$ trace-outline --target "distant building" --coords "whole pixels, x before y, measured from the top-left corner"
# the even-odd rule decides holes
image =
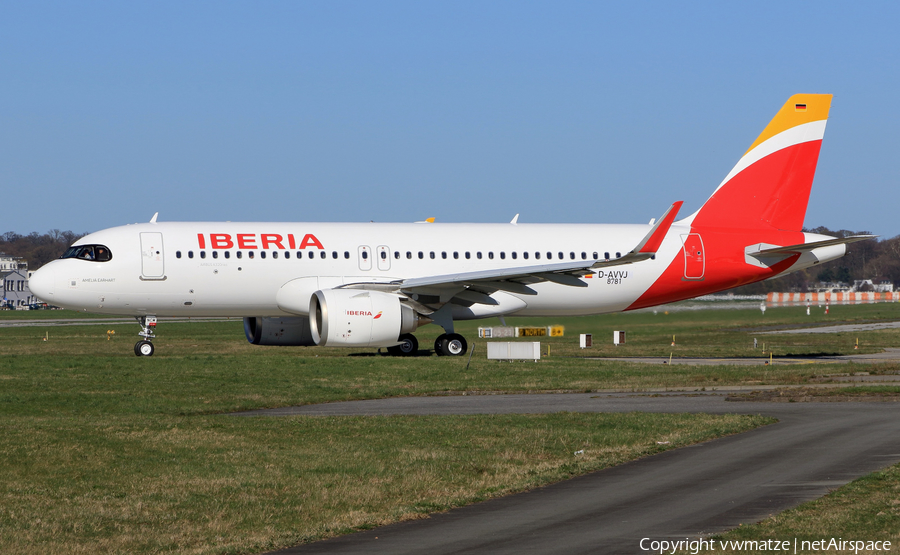
[[[814,287],[810,288],[810,292],[825,293],[829,293],[850,292],[851,288],[848,284],[841,282],[819,282]]]
[[[28,288],[28,274],[27,263],[20,258],[0,253],[0,308],[9,309],[24,309],[37,301]]]
[[[881,278],[875,278],[877,279],[855,280],[853,285],[850,289],[851,292],[875,292],[890,293],[894,291],[894,284],[889,280]]]

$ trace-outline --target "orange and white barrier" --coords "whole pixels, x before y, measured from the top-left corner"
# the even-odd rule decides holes
[[[886,302],[900,302],[900,292],[810,292],[806,293],[769,293],[766,298],[766,305],[777,305],[822,304],[856,304]]]

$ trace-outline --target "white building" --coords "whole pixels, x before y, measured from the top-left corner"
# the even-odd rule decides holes
[[[0,308],[9,309],[24,309],[37,301],[28,288],[28,274],[27,263],[21,259],[0,253]]]

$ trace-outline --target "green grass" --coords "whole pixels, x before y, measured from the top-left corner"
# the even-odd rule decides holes
[[[339,400],[470,391],[536,391],[720,387],[730,385],[803,384],[824,373],[867,371],[873,373],[897,372],[897,364],[733,366],[652,366],[583,358],[577,333],[594,333],[597,344],[615,329],[627,330],[629,343],[618,348],[603,343],[588,353],[593,356],[669,356],[672,332],[677,337],[676,356],[759,356],[752,348],[753,334],[761,329],[807,324],[805,309],[770,309],[763,318],[757,310],[621,314],[586,318],[510,320],[509,325],[566,325],[565,337],[541,339],[552,355],[537,362],[487,362],[483,341],[475,339],[477,323],[464,323],[457,329],[477,345],[468,370],[467,358],[435,357],[398,358],[374,356],[374,350],[256,347],[245,342],[240,321],[160,323],[154,357],[135,358],[132,349],[138,327],[133,324],[1,328],[0,336],[0,553],[252,553],[404,519],[558,480],[661,450],[656,441],[670,441],[668,448],[738,431],[769,422],[755,417],[684,415],[615,415],[579,414],[429,417],[341,417],[235,418],[223,412]],[[787,335],[766,339],[775,353],[799,350],[853,352],[855,337]],[[834,307],[827,323],[889,320],[898,316],[895,304]],[[865,350],[900,345],[900,331],[887,330],[859,335]],[[424,349],[440,330],[430,325],[416,333]],[[55,319],[58,312],[33,312]]]
[[[327,417],[245,418],[225,416],[175,417],[170,415],[50,417],[4,417],[4,432],[0,438],[0,553],[251,553],[402,520],[422,518],[429,513],[553,482],[677,446],[743,430],[769,422],[761,417],[676,415],[563,414],[444,417]]]
[[[744,526],[714,537],[717,553],[755,553],[764,551],[721,549],[721,543],[737,541],[772,539],[791,541],[792,550],[795,537],[797,541],[797,553],[823,553],[825,549],[812,549],[814,541],[837,539],[856,541],[891,541],[890,551],[895,551],[900,543],[900,465],[895,465],[852,482],[826,496],[773,516],[755,525]],[[876,553],[873,549],[863,549],[859,553]]]
[[[566,336],[541,340],[550,355],[537,363],[487,361],[484,340],[471,339],[474,350],[470,365],[467,357],[419,357],[410,359],[375,356],[375,350],[304,347],[258,347],[244,341],[241,321],[160,323],[154,357],[136,358],[132,350],[137,324],[0,328],[0,383],[16,387],[0,389],[0,406],[11,401],[39,414],[48,399],[76,391],[91,403],[71,405],[71,410],[115,411],[123,394],[133,397],[128,405],[136,410],[155,410],[175,414],[195,414],[340,400],[469,391],[592,391],[605,389],[642,390],[657,388],[694,389],[733,386],[807,384],[826,373],[870,372],[874,374],[897,373],[900,367],[897,363],[785,364],[763,365],[768,357],[752,347],[753,329],[759,327],[759,312],[744,315],[742,311],[705,311],[653,315],[649,313],[563,319],[540,319],[536,322],[565,324]],[[601,356],[664,356],[720,356],[724,353],[760,358],[759,366],[652,366],[586,358],[582,355]],[[768,348],[778,354],[801,350],[853,352],[857,335],[817,334],[807,335],[764,336]],[[629,330],[629,343],[624,346],[601,345],[585,351],[578,348],[578,332],[585,330],[599,336],[618,328]],[[845,321],[871,320],[894,315],[894,304],[834,308]],[[900,329],[860,333],[860,343],[871,350],[900,345]],[[769,327],[789,325],[799,317],[789,309],[770,309],[765,317]],[[440,329],[428,325],[418,332],[422,346],[431,343]],[[474,323],[459,326],[470,339],[477,336]],[[671,347],[671,331],[675,331],[677,346]],[[30,379],[48,373],[53,380]],[[107,330],[117,332],[108,340]]]

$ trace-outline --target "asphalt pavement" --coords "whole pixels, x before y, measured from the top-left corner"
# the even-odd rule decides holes
[[[802,403],[728,402],[720,391],[713,394],[562,394],[411,397],[334,403],[240,413],[247,416],[531,413],[575,412],[690,412],[763,414],[779,418],[779,423],[741,434],[670,451],[538,489],[437,514],[423,520],[401,523],[279,551],[280,555],[317,553],[340,554],[565,554],[643,553],[640,539],[682,539],[717,532],[756,521],[822,495],[864,474],[900,462],[900,402],[824,402]]]

